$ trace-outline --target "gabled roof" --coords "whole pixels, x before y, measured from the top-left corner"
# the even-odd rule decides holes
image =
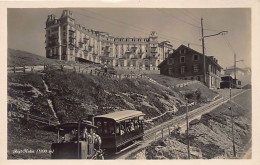
[[[159,69],[168,59],[169,58],[172,56],[174,56],[175,53],[179,51],[179,50],[183,48],[193,51],[195,53],[203,56],[203,54],[200,54],[202,53],[195,51],[197,50],[191,49],[191,48],[186,46],[182,44],[183,45],[181,45],[171,54],[162,62],[158,65]],[[208,56],[205,57],[210,60],[211,60],[212,64],[213,63],[222,69],[223,69],[219,64],[214,61]]]

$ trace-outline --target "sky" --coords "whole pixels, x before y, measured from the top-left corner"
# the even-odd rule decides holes
[[[237,60],[245,60],[242,62],[238,62],[236,66],[243,67],[251,67],[251,12],[250,8],[204,8],[202,9],[184,8],[100,8],[66,8],[73,12],[77,24],[80,24],[88,29],[92,29],[106,32],[115,37],[148,37],[151,31],[156,31],[158,34],[158,40],[161,41],[169,40],[173,46],[175,50],[182,44],[186,45],[190,44],[191,48],[202,53],[201,32],[201,18],[203,18],[204,36],[215,34],[224,31],[228,31],[226,35],[221,35],[205,38],[205,54],[209,56],[215,56],[218,60],[220,65],[224,68],[229,67],[234,65],[234,54],[237,54]],[[53,14],[58,18],[60,17],[62,12],[65,8],[37,8],[33,9],[27,8],[8,8],[7,13],[8,48],[19,49],[43,56],[45,56],[45,23],[48,15]]]

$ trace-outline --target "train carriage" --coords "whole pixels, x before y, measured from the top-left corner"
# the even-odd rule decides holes
[[[133,142],[133,141],[142,139],[144,134],[143,126],[143,122],[144,116],[145,114],[140,111],[130,110],[123,110],[125,111],[120,111],[102,115],[97,116],[94,118],[95,126],[97,126],[97,134],[99,134],[102,140],[102,144],[101,148],[103,149],[115,151],[119,151],[125,146]]]

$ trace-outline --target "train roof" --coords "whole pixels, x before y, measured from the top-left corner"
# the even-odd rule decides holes
[[[145,114],[140,111],[132,110],[125,110],[123,111],[119,111],[107,114],[97,116],[94,118],[105,118],[115,120],[117,122],[123,121],[129,119],[140,116],[144,116]]]

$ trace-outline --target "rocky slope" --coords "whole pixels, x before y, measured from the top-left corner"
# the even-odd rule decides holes
[[[229,102],[217,108],[211,112],[207,114],[203,115],[199,122],[190,122],[190,129],[191,159],[230,159],[234,158],[233,153],[232,137],[231,124],[231,113],[228,107],[231,107],[233,111],[234,121],[234,135],[237,158],[243,158],[244,154],[251,145],[250,143],[252,135],[251,130],[251,91],[246,91],[246,92],[233,99],[231,103]],[[137,154],[131,157],[131,159],[187,159],[187,143],[186,134],[177,135],[173,134],[165,139],[154,142],[149,146]]]

